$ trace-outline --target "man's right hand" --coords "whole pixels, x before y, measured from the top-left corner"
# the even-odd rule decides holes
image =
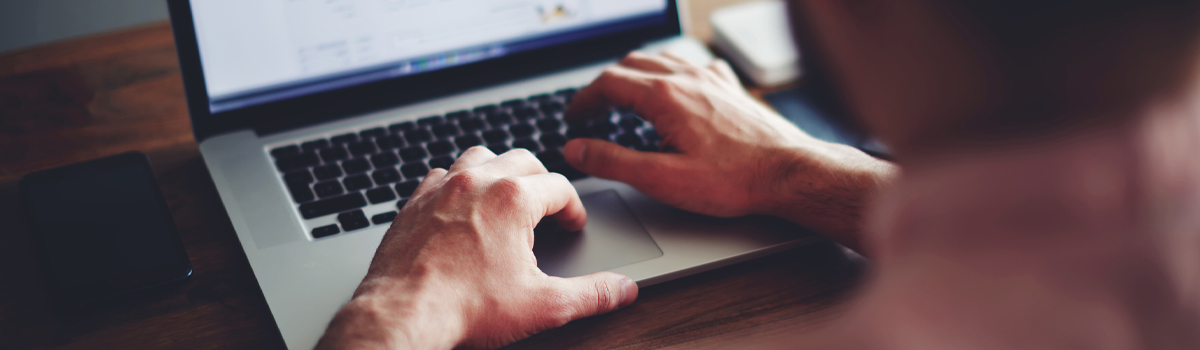
[[[635,52],[607,70],[589,86],[580,91],[567,111],[567,119],[574,120],[607,116],[612,106],[630,108],[653,124],[663,137],[662,145],[666,153],[638,152],[602,140],[576,139],[565,145],[564,154],[569,163],[586,173],[627,183],[653,198],[685,210],[720,217],[735,217],[756,214],[776,215],[829,235],[844,244],[857,250],[860,220],[866,198],[895,174],[894,166],[848,146],[824,142],[811,137],[753,98],[743,88],[727,63],[718,60],[708,67],[699,67],[669,55],[652,55]]]

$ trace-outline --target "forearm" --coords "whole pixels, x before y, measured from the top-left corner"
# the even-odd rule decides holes
[[[453,306],[445,300],[445,296],[434,293],[426,286],[418,286],[411,282],[371,281],[363,284],[355,296],[335,317],[316,348],[321,349],[450,349],[456,346],[464,331]]]
[[[831,145],[828,149],[821,152],[823,162],[804,167],[798,167],[799,162],[784,163],[779,173],[785,185],[778,191],[779,196],[764,212],[771,215],[783,218],[823,234],[840,244],[864,255],[870,255],[864,249],[870,245],[864,232],[865,217],[872,198],[890,184],[899,173],[899,168],[892,163],[875,158],[849,146]],[[813,158],[812,153],[804,155],[809,159]]]

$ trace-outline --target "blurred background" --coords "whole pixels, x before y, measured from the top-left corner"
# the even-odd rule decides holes
[[[0,52],[9,52],[49,42],[150,23],[167,19],[166,0],[2,0],[0,4]]]
[[[0,53],[9,52],[55,41],[167,20],[166,0],[0,0]],[[707,16],[713,9],[723,6],[743,2],[747,0],[683,0],[696,11],[691,11],[693,27],[691,31],[694,36],[704,39],[710,37]]]

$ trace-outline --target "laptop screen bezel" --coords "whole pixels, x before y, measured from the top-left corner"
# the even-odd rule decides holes
[[[282,100],[234,110],[212,113],[200,57],[200,53],[189,0],[168,0],[170,14],[190,116],[197,141],[232,131],[251,129],[262,135],[393,107],[570,68],[589,62],[611,59],[650,41],[680,35],[682,31],[676,0],[668,0],[663,22],[657,25],[610,33],[582,40],[520,52],[493,59],[443,69],[426,73],[399,77]]]

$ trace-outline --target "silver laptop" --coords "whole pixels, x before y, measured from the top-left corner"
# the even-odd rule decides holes
[[[549,274],[569,277],[607,270],[630,276],[642,287],[797,246],[817,237],[801,228],[768,218],[716,219],[687,213],[662,204],[621,183],[588,177],[564,163],[560,148],[571,137],[603,138],[640,151],[657,151],[660,139],[653,127],[628,111],[614,110],[609,119],[568,126],[561,114],[576,92],[630,50],[671,51],[702,65],[712,59],[701,42],[682,35],[679,4],[669,0],[169,0],[192,121],[201,152],[288,348],[312,349],[336,311],[347,302],[363,276],[384,233],[428,170],[451,165],[459,153],[472,146],[486,146],[498,153],[519,147],[533,151],[550,170],[569,176],[582,198],[590,219],[583,232],[539,238],[534,249],[541,268]]]

